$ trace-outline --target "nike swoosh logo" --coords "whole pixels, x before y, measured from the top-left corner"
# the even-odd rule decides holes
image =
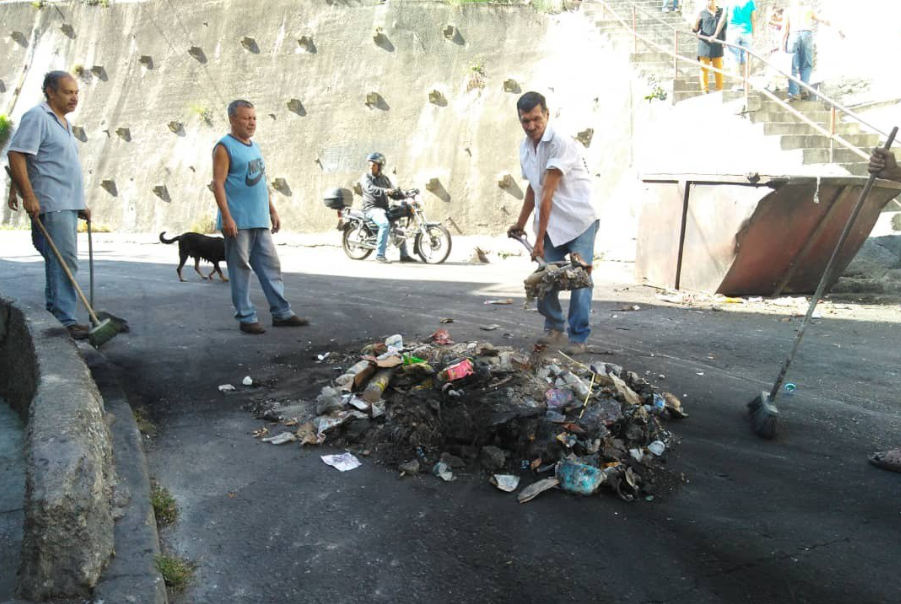
[[[252,187],[259,183],[264,173],[260,171],[255,177],[251,178],[249,175],[245,176],[245,183],[247,187]]]

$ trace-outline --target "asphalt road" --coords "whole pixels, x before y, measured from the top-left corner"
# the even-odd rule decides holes
[[[522,295],[520,281],[530,268],[524,258],[496,259],[486,267],[463,264],[471,249],[460,240],[449,264],[436,267],[350,262],[335,248],[280,247],[289,299],[313,325],[299,329],[271,329],[261,337],[241,334],[232,318],[227,284],[175,279],[175,248],[110,237],[98,242],[98,306],[129,319],[134,330],[112,341],[103,352],[117,368],[132,406],[146,409],[160,430],[147,444],[152,474],[177,497],[181,519],[162,533],[165,548],[197,563],[197,575],[186,592],[172,597],[176,603],[367,602],[455,602],[782,603],[901,603],[901,475],[875,469],[865,459],[875,449],[901,445],[897,341],[901,314],[896,307],[837,306],[811,328],[790,376],[799,391],[781,402],[780,438],[770,443],[751,435],[744,405],[773,379],[799,322],[758,304],[719,310],[677,307],[657,300],[654,290],[629,284],[615,265],[603,265],[596,289],[591,344],[613,353],[602,357],[641,373],[649,370],[655,382],[681,396],[691,418],[670,426],[681,440],[669,462],[687,481],[667,497],[627,504],[610,496],[583,498],[550,492],[524,506],[473,474],[448,485],[429,475],[400,480],[395,471],[366,461],[358,470],[342,474],[324,465],[318,456],[335,450],[269,446],[248,435],[262,424],[242,407],[258,390],[223,396],[216,387],[250,375],[265,382],[273,399],[288,400],[314,395],[331,369],[314,361],[317,353],[341,350],[397,332],[414,339],[434,332],[440,317],[455,317],[450,331],[456,340],[487,339],[498,345],[526,346],[540,330],[540,317],[513,306],[485,306],[485,299]],[[42,293],[42,269],[22,233],[4,234],[0,264],[0,292],[37,301]],[[478,324],[499,323],[501,330],[483,333]],[[625,303],[640,305],[640,311],[618,311]]]

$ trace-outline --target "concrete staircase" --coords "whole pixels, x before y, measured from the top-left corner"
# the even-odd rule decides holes
[[[611,12],[597,2],[583,2],[581,10],[592,18],[603,34],[617,47],[630,53],[630,58],[638,74],[645,77],[654,77],[659,85],[668,91],[668,98],[676,103],[702,95],[699,79],[699,68],[696,64],[680,61],[674,65],[673,57],[640,40],[636,42],[631,30],[633,19],[633,5],[648,12],[635,11],[635,23],[637,32],[651,41],[668,49],[678,48],[678,54],[691,57],[696,53],[697,41],[681,13],[661,13],[662,0],[608,0],[609,7],[631,27],[624,27]],[[834,143],[773,101],[758,92],[750,92],[746,109],[747,115],[752,122],[761,125],[763,135],[780,137],[781,149],[802,151],[802,160],[804,165],[837,164],[855,175],[867,175],[867,163],[839,143]],[[863,133],[857,123],[838,122],[835,132],[861,149],[867,150],[881,143],[879,135]],[[831,108],[821,101],[799,101],[793,103],[792,107],[825,129],[830,130]],[[734,83],[727,80],[724,92],[720,94],[723,101],[727,102],[745,98],[743,92],[728,90]],[[690,0],[684,0],[679,4],[695,4]],[[710,75],[712,89],[714,74]],[[675,28],[676,32],[661,21]]]

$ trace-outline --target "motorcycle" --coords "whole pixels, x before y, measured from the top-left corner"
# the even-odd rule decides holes
[[[400,190],[394,198],[403,201],[400,205],[392,206],[387,213],[390,225],[389,244],[399,247],[401,243],[413,237],[413,252],[427,264],[439,264],[444,262],[450,254],[452,244],[450,232],[440,223],[429,221],[424,212],[418,189]],[[337,230],[342,231],[342,247],[348,257],[355,260],[362,260],[370,256],[377,246],[378,225],[366,217],[363,211],[349,207],[352,203],[352,196],[348,190],[336,189],[328,193],[325,199],[326,206],[337,211],[339,219]]]

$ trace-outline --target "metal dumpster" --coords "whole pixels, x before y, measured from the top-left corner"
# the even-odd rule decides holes
[[[650,285],[735,296],[756,295],[809,294],[814,292],[837,241],[867,180],[863,177],[768,176],[753,174],[742,176],[687,174],[648,174],[641,177],[644,184],[640,210],[636,262],[637,277]],[[877,180],[840,254],[836,270],[828,291],[854,257],[872,230],[883,207],[901,192],[901,183]]]

